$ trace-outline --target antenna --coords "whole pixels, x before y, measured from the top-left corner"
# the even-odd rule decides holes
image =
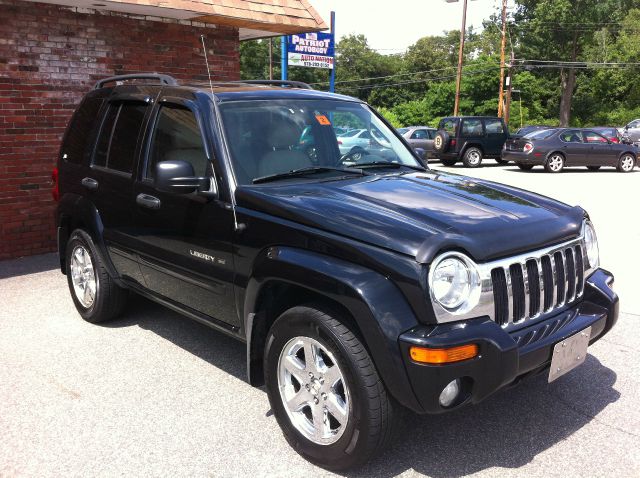
[[[200,37],[202,43],[205,60],[212,98],[212,103],[213,101],[215,106],[213,86],[210,69],[208,61],[208,54],[207,49],[205,43],[205,39],[202,33]],[[234,229],[240,232],[246,228],[246,224],[239,224],[237,220],[236,210],[235,195],[231,193],[231,203],[234,221]],[[217,121],[220,122],[219,116]]]

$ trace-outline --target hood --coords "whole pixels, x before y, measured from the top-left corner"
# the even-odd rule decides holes
[[[428,263],[440,251],[448,249],[464,250],[477,261],[484,261],[540,248],[574,238],[580,233],[584,211],[545,197],[515,188],[477,179],[431,171],[407,174],[367,176],[346,180],[289,183],[277,182],[256,186],[241,186],[236,191],[237,205],[412,256],[422,263]]]

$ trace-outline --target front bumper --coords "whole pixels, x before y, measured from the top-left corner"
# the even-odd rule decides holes
[[[466,404],[479,402],[498,390],[527,376],[548,370],[554,345],[579,331],[591,326],[590,344],[599,339],[613,327],[618,317],[618,297],[612,289],[613,277],[609,272],[598,268],[585,282],[583,300],[571,308],[540,322],[533,321],[532,325],[508,333],[495,322],[485,317],[462,322],[416,327],[400,336],[400,347],[410,381],[417,398],[425,413],[438,413],[450,410]],[[409,348],[413,345],[435,348],[447,348],[475,342],[479,348],[479,354],[475,358],[461,362],[443,365],[427,365],[414,362],[410,359]],[[440,405],[439,396],[445,386],[457,378],[462,380],[462,393],[453,406],[445,408]]]

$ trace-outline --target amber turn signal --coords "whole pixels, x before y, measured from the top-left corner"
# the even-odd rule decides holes
[[[438,364],[452,363],[470,359],[478,355],[478,346],[475,344],[469,344],[450,348],[429,348],[414,346],[410,346],[410,355],[412,360],[419,363]]]

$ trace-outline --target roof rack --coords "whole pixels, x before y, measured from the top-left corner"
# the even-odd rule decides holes
[[[239,83],[259,85],[265,85],[286,87],[306,89],[313,89],[309,84],[302,82],[298,81],[282,80],[242,80],[240,81],[235,81],[232,83]]]
[[[134,74],[129,74],[114,76],[103,79],[96,82],[94,89],[98,89],[103,87],[107,83],[140,79],[151,79],[158,80],[161,84],[166,85],[174,86],[178,85],[177,80],[170,75],[154,73],[136,73]]]

